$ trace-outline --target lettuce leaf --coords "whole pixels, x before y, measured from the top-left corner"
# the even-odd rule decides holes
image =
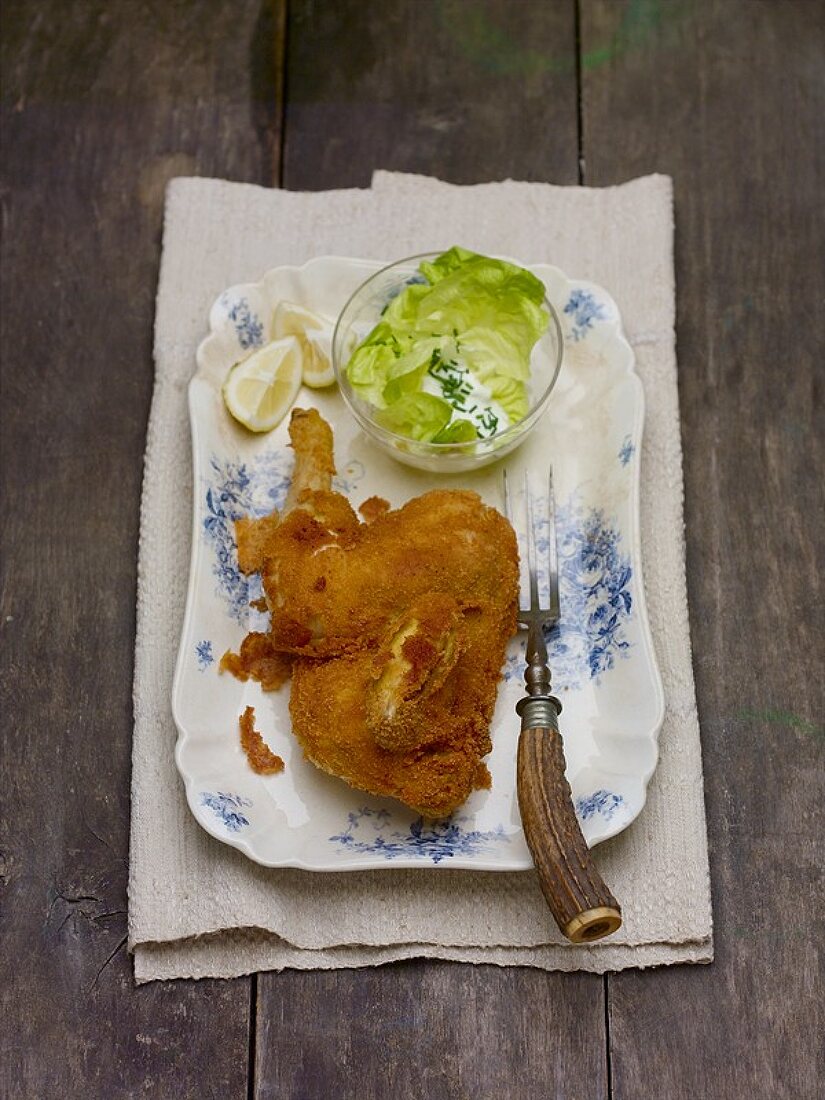
[[[363,343],[354,352],[347,366],[347,376],[356,394],[364,400],[378,407],[382,407],[384,403],[383,393],[387,383],[389,372],[396,361],[396,355],[392,345],[380,343],[375,344]]]
[[[513,424],[525,417],[529,409],[529,396],[525,383],[508,377],[499,375],[488,378],[485,384],[494,400],[503,408]]]
[[[441,341],[437,339],[421,340],[411,350],[394,360],[387,373],[387,381],[382,394],[384,403],[389,405],[404,395],[421,389],[421,383],[432,361],[434,351],[439,349]]]
[[[458,341],[458,349],[466,364],[478,380],[486,385],[489,378],[500,376],[516,379],[525,382],[529,380],[529,363],[507,334],[492,328],[475,326],[461,335]]]
[[[381,422],[395,431],[418,440],[432,439],[441,432],[456,442],[467,438],[473,422],[462,418],[450,423],[454,410],[448,401],[421,390],[435,351],[446,362],[459,358],[514,422],[526,416],[529,406],[530,357],[534,346],[548,325],[544,285],[532,273],[516,265],[455,246],[431,261],[423,261],[419,267],[427,282],[409,284],[388,304],[380,321],[351,357],[346,373],[357,394],[387,414]]]
[[[376,414],[376,420],[385,428],[418,441],[431,441],[449,424],[453,411],[451,405],[443,399],[425,392],[416,392],[404,396]]]
[[[382,320],[397,334],[405,334],[417,331],[418,307],[421,300],[429,291],[429,287],[425,284],[413,284],[408,286],[391,301],[384,312]]]
[[[459,443],[468,442],[478,439],[478,434],[475,424],[468,419],[460,418],[450,423],[433,438],[434,443]]]
[[[420,265],[420,271],[432,286],[457,269],[464,263],[477,257],[477,254],[458,246],[454,246],[431,262],[423,261]]]

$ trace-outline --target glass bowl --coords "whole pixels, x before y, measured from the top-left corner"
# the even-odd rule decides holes
[[[376,272],[353,293],[337,320],[332,343],[332,363],[340,390],[350,410],[367,435],[399,462],[428,471],[449,474],[480,468],[505,456],[520,444],[544,413],[562,364],[563,342],[561,327],[555,310],[545,297],[544,305],[549,314],[549,325],[532,350],[529,387],[530,405],[525,417],[487,438],[459,443],[440,443],[416,441],[387,429],[375,420],[376,408],[356,394],[347,377],[346,366],[355,348],[377,324],[388,303],[411,283],[424,281],[418,267],[423,260],[435,260],[442,253],[425,253],[398,261]]]

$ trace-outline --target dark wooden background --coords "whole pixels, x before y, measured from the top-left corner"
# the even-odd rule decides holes
[[[438,1098],[813,1098],[822,1087],[823,797],[824,360],[825,6],[817,0],[175,0],[7,0],[2,8],[2,770],[0,774],[0,1093],[3,1097]],[[465,183],[505,177],[603,186],[654,170],[673,174],[676,198],[679,369],[684,443],[689,596],[705,765],[716,933],[715,964],[600,976],[411,961],[375,970],[268,974],[230,981],[178,982],[135,988],[125,945],[134,610],[141,462],[152,383],[152,331],[165,181],[178,174],[201,174],[298,189],[367,185],[374,167],[418,171]]]

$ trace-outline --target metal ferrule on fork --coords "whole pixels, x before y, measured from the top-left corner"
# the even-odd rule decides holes
[[[521,729],[549,728],[558,733],[558,717],[562,710],[562,705],[559,699],[551,693],[551,679],[542,624],[536,619],[528,618],[528,636],[526,650],[526,667],[524,677],[528,694],[516,706],[516,710],[521,718]]]

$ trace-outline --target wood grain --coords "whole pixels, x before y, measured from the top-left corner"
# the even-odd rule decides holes
[[[608,980],[613,1089],[615,1097],[811,1098],[822,1093],[824,1021],[822,994],[823,757],[825,725],[822,576],[825,571],[825,419],[823,415],[823,195],[825,191],[825,7],[814,3],[624,3],[584,0],[581,17],[585,183],[603,186],[649,171],[671,172],[675,180],[679,367],[685,464],[688,581],[695,671],[703,741],[716,933],[716,961],[711,967],[613,975]]]
[[[0,1096],[15,1097],[246,1096],[250,981],[158,984],[135,990],[125,940],[136,552],[143,449],[152,378],[151,344],[164,186],[172,175],[202,173],[266,182],[277,176],[277,75],[271,62],[280,6],[243,3],[34,2],[4,4],[3,36],[2,293],[2,723],[0,874],[0,1017]]]
[[[338,0],[334,3],[292,0],[289,21],[283,186],[298,190],[369,185],[374,168],[428,173],[459,184],[508,177],[574,184],[578,178],[574,0],[546,4],[506,0],[386,0],[379,7],[356,0]]]
[[[607,1096],[602,979],[590,974],[550,974],[530,969],[448,964],[418,960],[373,969],[326,971],[260,976],[257,1096],[266,1100],[312,1100],[338,1096],[363,1100],[487,1100],[491,1098],[598,1098]]]

